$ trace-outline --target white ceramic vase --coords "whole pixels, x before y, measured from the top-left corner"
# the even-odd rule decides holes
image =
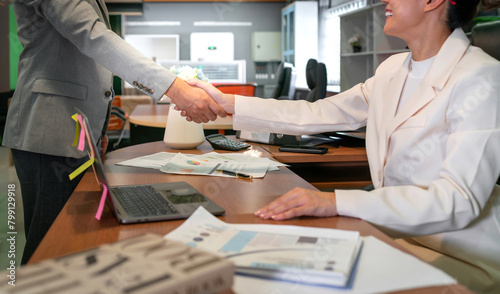
[[[203,143],[205,139],[202,124],[198,124],[194,122],[188,122],[185,118],[181,116],[180,111],[175,110],[174,107],[175,105],[171,103],[168,114],[167,122],[165,130],[164,139],[165,144],[170,147],[176,149],[192,149],[197,147]]]

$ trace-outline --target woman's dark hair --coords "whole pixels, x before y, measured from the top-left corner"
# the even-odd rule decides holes
[[[457,28],[461,27],[473,19],[476,14],[478,10],[478,6],[481,1],[481,9],[486,10],[490,10],[495,9],[500,7],[500,0],[453,0],[454,5],[452,5],[450,1],[448,8],[448,15],[447,24],[451,31]]]
[[[500,0],[482,0],[481,3],[481,9],[486,11],[491,10],[497,9],[500,8]]]

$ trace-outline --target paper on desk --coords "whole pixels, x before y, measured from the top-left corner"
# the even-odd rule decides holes
[[[240,173],[252,176],[254,178],[263,178],[268,169],[268,163],[262,163],[258,162],[254,163],[248,163],[235,161],[209,160],[194,156],[190,156],[179,153],[176,156],[163,166],[159,170],[166,173],[196,175],[205,175],[216,176],[233,177],[216,171],[218,169],[220,169]]]
[[[116,163],[118,165],[130,166],[137,167],[148,168],[159,169],[173,158],[174,158],[177,153],[160,152],[153,154],[144,156]]]
[[[237,162],[240,163],[251,163],[268,164],[269,167],[268,170],[279,170],[279,166],[288,166],[288,165],[278,162],[269,158],[266,158],[248,155],[246,153],[248,152],[242,153],[223,153],[211,152],[206,154],[198,155],[190,155],[192,156],[209,161]]]
[[[313,230],[303,230],[303,227],[266,225],[252,226],[225,223],[214,217],[201,206],[196,212],[177,229],[165,237],[179,241],[193,247],[198,247],[227,258],[235,263],[237,273],[247,275],[320,285],[343,287],[348,283],[353,267],[361,249],[362,242],[358,232],[341,230],[322,230],[318,233]]]
[[[215,162],[223,161],[221,162],[235,161],[241,163],[257,163],[268,164],[268,170],[278,170],[280,166],[286,166],[288,165],[266,158],[258,157],[247,155],[240,153],[224,153],[210,152],[202,155],[186,154],[186,155],[210,162]],[[116,163],[118,165],[137,167],[159,169],[177,155],[177,153],[159,152],[154,154],[143,156],[128,160]]]
[[[354,272],[354,276],[348,288],[338,288],[314,286],[300,283],[262,279],[236,275],[233,290],[237,294],[255,293],[257,288],[259,293],[313,293],[318,294],[345,293],[380,293],[419,288],[457,284],[455,280],[443,272],[421,261],[415,257],[396,249],[372,236],[363,237],[364,244]],[[204,241],[204,235],[211,232],[200,232],[200,224],[204,224],[215,233],[219,230],[232,226],[241,230],[268,233],[298,233],[304,235],[325,237],[334,235],[342,238],[342,230],[293,226],[274,225],[228,224],[221,221],[200,207],[193,215],[194,219],[188,219],[178,228],[165,236],[165,238],[177,240],[202,249],[214,252],[218,249],[217,244]],[[349,233],[343,237],[349,238]]]

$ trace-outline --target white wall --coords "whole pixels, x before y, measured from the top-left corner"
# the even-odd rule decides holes
[[[178,34],[180,38],[180,60],[190,60],[190,33],[195,32],[234,32],[234,60],[245,59],[247,71],[247,82],[256,82],[263,85],[261,80],[255,80],[255,64],[252,60],[251,45],[251,36],[254,31],[281,31],[281,9],[287,4],[283,2],[193,2],[187,3],[177,2],[155,3],[148,2],[143,4],[144,11],[142,16],[126,16],[124,34]],[[251,26],[213,26],[209,27],[201,26],[194,26],[194,22],[202,21],[231,22],[240,22],[251,23]],[[169,21],[179,21],[181,26],[126,26],[127,21],[142,22]]]

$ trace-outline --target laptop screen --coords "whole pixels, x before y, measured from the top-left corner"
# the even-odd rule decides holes
[[[92,166],[94,170],[94,174],[96,175],[96,179],[99,184],[104,184],[109,188],[109,184],[105,175],[103,166],[102,166],[99,149],[97,146],[96,140],[93,137],[89,123],[87,117],[80,111],[78,111],[82,118],[83,123],[82,127],[86,137],[86,144],[88,148],[90,158],[94,158],[94,162]]]
[[[79,110],[81,117],[82,132],[84,132],[87,139],[86,144],[88,148],[89,155],[93,161],[92,165],[96,179],[102,188],[103,192],[96,217],[99,221],[102,213],[104,204],[107,200],[118,219],[122,223],[129,223],[172,219],[187,218],[200,206],[204,206],[207,210],[216,215],[223,214],[225,210],[214,202],[207,198],[193,187],[186,182],[169,182],[161,183],[110,187],[101,160],[100,153],[95,140],[92,135],[88,120]]]

